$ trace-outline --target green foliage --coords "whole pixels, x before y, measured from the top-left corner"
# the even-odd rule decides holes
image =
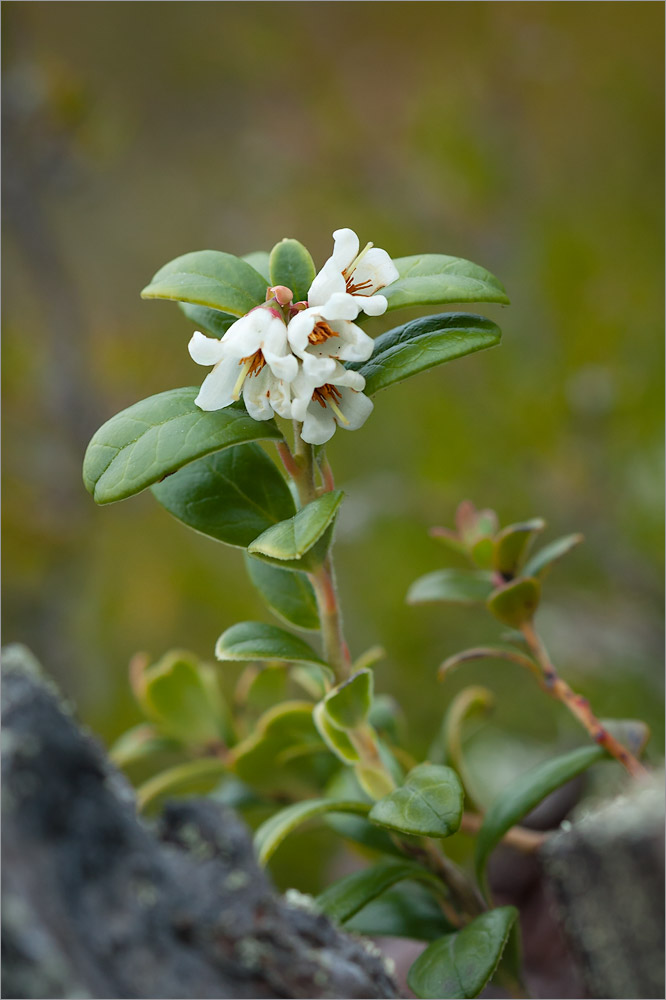
[[[571,534],[555,540],[537,552],[529,559],[524,567],[523,571],[526,576],[541,577],[553,563],[561,558],[583,541],[583,536],[579,534]]]
[[[341,490],[326,493],[303,507],[292,517],[266,530],[247,547],[249,555],[274,563],[285,568],[289,567],[308,570],[315,568],[324,560],[330,538],[328,531],[332,526],[344,496]]]
[[[316,595],[305,573],[284,569],[256,558],[245,557],[246,568],[252,582],[268,606],[277,616],[288,623],[305,630],[317,630],[320,626]]]
[[[441,891],[441,884],[436,877],[416,862],[390,859],[345,877],[332,884],[317,899],[318,905],[330,918],[344,924],[372,901],[398,882],[410,879],[424,881]]]
[[[376,340],[372,357],[366,362],[348,366],[359,371],[366,379],[365,393],[370,396],[412,376],[447,362],[499,344],[502,332],[494,323],[484,317],[459,314],[443,314],[418,319],[380,335]]]
[[[180,302],[179,307],[182,312],[195,327],[221,339],[232,324],[237,321],[238,317],[218,310],[185,302]]]
[[[514,577],[518,572],[525,558],[528,549],[536,534],[544,530],[545,523],[542,519],[538,518],[519,524],[509,525],[497,534],[495,540],[493,558],[493,566],[501,575],[507,579]]]
[[[205,664],[200,663],[188,654],[173,653],[166,656],[160,661],[144,671],[142,680],[143,704],[147,714],[166,736],[170,736],[186,745],[215,745],[230,737],[226,711],[222,701],[214,670]]]
[[[494,586],[492,574],[482,571],[450,570],[437,570],[423,576],[412,584],[407,595],[407,604],[417,604],[435,602],[468,603],[480,603],[487,599],[494,590]]]
[[[368,813],[369,806],[359,801],[351,800],[309,799],[281,810],[260,826],[255,835],[254,844],[260,864],[265,865],[275,851],[286,837],[301,824],[329,812]]]
[[[459,778],[451,768],[439,765],[421,764],[410,771],[403,785],[392,792],[375,804],[370,814],[370,819],[377,824],[402,833],[444,838],[456,832],[460,825],[463,807],[463,790]]]
[[[477,997],[495,971],[518,913],[514,907],[507,906],[481,914],[461,930],[446,936],[428,946],[410,968],[408,976],[408,985],[418,998],[437,1000],[442,997],[458,1000]]]
[[[321,702],[313,709],[313,720],[322,738],[332,753],[345,764],[358,763],[361,759],[359,751],[346,732],[335,725],[327,714],[325,702]]]
[[[220,757],[205,757],[181,764],[160,773],[146,782],[137,789],[137,800],[139,807],[143,810],[159,801],[177,794],[201,794],[211,792],[228,769]]]
[[[217,640],[215,651],[218,660],[272,661],[277,660],[288,662],[306,663],[325,666],[325,663],[304,640],[276,626],[255,622],[243,622],[230,627]]]
[[[506,832],[540,803],[545,797],[604,757],[606,753],[602,747],[592,745],[578,748],[564,755],[545,762],[522,775],[500,793],[487,812],[476,843],[475,861],[478,880],[483,881],[486,862],[491,852]]]
[[[284,239],[276,245],[270,254],[269,269],[270,281],[271,285],[284,285],[292,290],[295,302],[307,300],[308,291],[315,277],[316,272],[314,263],[309,252],[301,243],[294,239]]]
[[[281,439],[281,434],[273,421],[258,422],[253,420],[240,405],[213,412],[202,411],[193,403],[199,389],[187,387],[167,391],[140,401],[109,420],[95,433],[87,449],[83,466],[83,477],[86,488],[99,504],[115,502],[136,494],[165,478],[187,464],[206,455],[246,442],[264,439]]]
[[[529,577],[519,579],[507,585],[494,590],[487,600],[487,604],[493,615],[504,624],[516,629],[532,619],[539,605],[541,588],[538,579]]]
[[[326,696],[324,703],[326,713],[332,725],[341,730],[352,730],[362,725],[368,716],[372,703],[374,686],[373,681],[373,673],[369,670],[361,670],[337,687]]]
[[[406,306],[461,302],[492,302],[508,304],[509,300],[501,283],[489,272],[467,260],[438,254],[425,254],[393,259],[399,273],[399,278],[382,292],[388,300],[388,310]]]
[[[169,752],[180,749],[179,741],[165,736],[159,735],[153,726],[142,723],[123,733],[109,750],[109,756],[116,766],[122,768],[126,767],[158,753]]]
[[[416,882],[406,882],[398,884],[384,892],[376,899],[370,902],[345,923],[345,929],[354,933],[374,936],[401,937],[425,941],[434,941],[453,929],[444,916],[440,906],[431,890]]]
[[[276,466],[257,444],[245,444],[214,453],[187,465],[163,481],[151,487],[152,494],[166,510],[189,527],[216,540],[238,547],[248,547],[257,536],[289,516],[295,509],[293,499],[285,481]]]
[[[330,758],[313,722],[311,703],[294,701],[275,706],[260,717],[249,735],[234,747],[229,757],[230,768],[241,780],[260,792],[268,791],[272,794],[282,793],[294,795],[310,795],[313,789],[320,788],[331,776]]]
[[[166,299],[186,302],[207,307],[241,317],[266,300],[266,281],[250,264],[231,254],[209,250],[184,254],[163,266],[140,294],[147,299]]]

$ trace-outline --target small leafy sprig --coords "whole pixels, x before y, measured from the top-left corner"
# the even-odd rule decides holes
[[[150,809],[169,794],[211,791],[240,810],[250,805],[269,811],[254,837],[260,861],[266,865],[287,836],[306,822],[321,819],[372,860],[368,867],[333,884],[320,895],[315,905],[352,931],[415,938],[429,944],[409,972],[409,985],[418,997],[475,997],[494,973],[521,996],[515,907],[493,907],[484,869],[492,849],[503,838],[522,850],[534,850],[541,838],[517,824],[545,795],[614,750],[610,729],[604,726],[604,739],[539,766],[503,792],[484,816],[472,806],[458,737],[466,712],[481,695],[467,692],[447,713],[446,759],[417,761],[404,749],[404,721],[392,698],[375,693],[374,668],[384,652],[376,647],[355,657],[346,642],[333,560],[334,527],[345,494],[337,488],[324,446],[338,428],[357,430],[369,418],[376,393],[430,368],[500,343],[500,329],[485,317],[461,313],[430,314],[393,328],[373,340],[362,330],[363,315],[380,316],[397,308],[457,302],[508,302],[503,286],[490,273],[468,261],[435,253],[395,259],[368,244],[362,249],[352,230],[337,230],[332,255],[317,273],[308,249],[292,238],[242,258],[212,250],[186,254],[158,270],[142,296],[177,301],[186,318],[199,327],[188,344],[194,362],[213,367],[201,386],[172,389],[140,401],[111,419],[94,435],[84,459],[84,483],[98,504],[112,503],[150,489],[157,502],[185,525],[221,543],[243,549],[250,579],[281,625],[250,621],[229,626],[216,641],[215,657],[242,666],[230,704],[223,698],[214,666],[185,651],[171,651],[154,664],[140,654],[131,662],[130,682],[146,721],[122,736],[111,751],[119,766],[171,759],[136,790],[140,808]],[[562,542],[533,565],[522,562],[536,522],[498,532],[492,514],[461,507],[458,534],[441,532],[451,546],[472,556],[477,568],[468,574],[436,573],[414,585],[410,599],[487,600],[494,614],[528,636],[543,568],[570,546]],[[474,875],[452,861],[445,842],[459,831],[478,837]],[[542,666],[552,691],[560,690],[540,644],[530,669]],[[320,649],[283,626],[320,635]],[[635,724],[625,729],[632,739],[639,730]],[[265,448],[275,444],[277,463]]]
[[[646,775],[646,769],[594,714],[586,698],[575,693],[559,675],[534,624],[534,617],[540,605],[542,582],[553,563],[562,558],[584,539],[579,533],[562,537],[529,556],[532,543],[547,525],[540,517],[510,525],[500,530],[496,513],[488,509],[479,511],[468,501],[458,507],[455,531],[441,527],[433,528],[430,533],[452,551],[467,558],[475,568],[471,570],[439,570],[422,577],[411,586],[406,600],[412,604],[436,601],[459,603],[484,603],[494,617],[517,632],[521,640],[520,647],[475,647],[449,657],[439,668],[440,681],[462,663],[480,659],[498,659],[514,662],[532,673],[546,693],[563,704],[587,731],[593,740],[621,763],[633,777]]]

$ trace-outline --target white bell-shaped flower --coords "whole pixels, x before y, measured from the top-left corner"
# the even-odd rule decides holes
[[[325,383],[316,385],[303,368],[291,384],[293,398],[291,410],[293,419],[302,423],[301,436],[304,441],[314,445],[324,444],[334,435],[337,425],[351,431],[361,427],[373,409],[373,402],[363,394],[365,379],[359,373],[345,369],[339,362],[335,362],[335,369]]]
[[[316,276],[309,290],[308,297],[309,306],[322,306],[337,294],[344,294],[352,297],[359,309],[372,316],[378,316],[385,312],[388,304],[385,297],[376,293],[400,277],[398,271],[387,252],[368,243],[359,253],[360,242],[356,234],[350,229],[341,229],[333,232],[334,252]]]
[[[195,402],[202,410],[215,410],[224,408],[242,396],[249,414],[256,420],[270,419],[274,412],[289,418],[292,394],[289,386],[298,372],[298,362],[288,346],[286,325],[281,314],[272,308],[262,306],[253,310],[233,324],[220,340],[208,337],[196,330],[187,346],[194,361],[202,365],[214,365],[213,369],[204,380]]]
[[[360,327],[351,321],[358,313],[357,307],[349,295],[335,293],[322,307],[311,307],[296,313],[289,323],[287,333],[289,345],[294,353],[300,358],[305,375],[323,383],[335,370],[335,363],[339,361],[364,361],[369,359],[373,352],[374,342]]]

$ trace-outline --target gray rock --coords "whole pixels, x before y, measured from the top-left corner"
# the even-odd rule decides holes
[[[3,910],[2,914],[3,996],[15,998],[256,998],[390,998],[400,996],[383,960],[359,940],[339,932],[328,919],[297,901],[293,904],[277,895],[254,859],[250,835],[233,812],[207,799],[195,799],[169,805],[154,830],[137,818],[131,787],[111,765],[99,745],[80,728],[32,656],[23,647],[9,647],[3,661]]]

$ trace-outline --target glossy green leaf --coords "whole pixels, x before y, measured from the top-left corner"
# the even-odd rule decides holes
[[[539,603],[541,590],[539,581],[535,578],[525,577],[493,591],[487,599],[487,605],[490,610],[502,623],[518,630],[523,623],[531,621],[538,607]]]
[[[316,898],[319,906],[331,919],[343,924],[387,889],[399,882],[408,879],[414,879],[427,882],[441,889],[441,883],[437,877],[414,861],[390,859],[345,877],[334,883]]]
[[[267,285],[263,277],[247,262],[233,255],[219,251],[205,250],[182,255],[160,269],[141,293],[142,298],[176,300],[209,307],[240,317],[265,301]]]
[[[237,316],[214,309],[189,303],[181,302],[179,308],[192,324],[199,330],[204,331],[218,338],[222,338],[232,324],[239,320]]]
[[[289,566],[307,570],[315,567],[325,556],[325,552],[319,552],[317,543],[327,537],[327,530],[331,528],[345,494],[341,491],[332,491],[324,494],[302,508],[292,517],[277,524],[265,531],[248,546],[248,554],[281,565],[285,568]]]
[[[246,556],[246,568],[252,582],[268,606],[278,617],[299,628],[307,630],[318,630],[320,625],[316,597],[308,577],[301,572],[284,569],[256,558],[250,558]]]
[[[143,784],[137,791],[137,801],[140,809],[144,809],[150,804],[169,795],[198,794],[212,790],[227,770],[226,766],[219,757],[203,757],[174,767],[160,773]]]
[[[475,862],[478,878],[482,881],[488,856],[507,831],[531,811],[548,795],[595,763],[604,758],[605,752],[602,747],[592,745],[578,748],[562,756],[546,761],[519,777],[500,793],[487,812],[476,842]]]
[[[230,627],[217,640],[215,654],[218,660],[247,661],[256,661],[279,660],[289,662],[302,662],[325,666],[324,662],[314,650],[300,638],[276,626],[257,622],[242,622]]]
[[[176,739],[187,745],[203,745],[219,743],[226,735],[225,712],[215,673],[212,668],[183,653],[170,653],[144,672],[143,683],[143,702],[147,713],[163,733]]]
[[[397,884],[366,905],[345,923],[345,930],[354,933],[374,937],[379,936],[400,937],[424,941],[432,941],[453,930],[453,926],[447,921],[432,891],[417,882],[407,882]]]
[[[258,445],[246,444],[212,454],[189,464],[162,482],[151,487],[152,494],[168,512],[192,529],[231,546],[246,547],[267,528],[278,523],[295,509],[291,493],[279,470]]]
[[[326,817],[325,824],[335,830],[338,835],[359,845],[374,853],[380,853],[398,857],[404,859],[404,852],[400,849],[387,831],[370,823],[364,816],[349,814],[331,814]],[[326,787],[326,796],[332,798],[356,799],[372,806],[372,799],[361,788],[352,768],[346,767],[337,770]]]
[[[478,996],[495,971],[518,913],[515,907],[507,906],[483,913],[459,931],[449,934],[428,946],[410,968],[407,979],[410,988],[418,998],[437,1000],[444,997],[448,1000],[462,1000]]]
[[[528,548],[537,533],[543,531],[546,522],[541,519],[537,518],[518,524],[509,525],[500,532],[495,539],[493,558],[493,567],[506,578],[514,577],[518,572],[524,560]]]
[[[312,794],[313,789],[321,788],[330,778],[334,763],[313,722],[311,702],[293,701],[278,705],[268,711],[257,721],[251,734],[233,748],[230,759],[230,766],[239,778],[254,788],[274,795],[281,792],[302,796]],[[303,748],[309,749],[307,754],[293,753]]]
[[[329,668],[310,664],[291,665],[290,672],[291,676],[296,683],[312,697],[319,700],[325,695],[335,681],[335,675]]]
[[[118,501],[138,493],[189,463],[206,455],[247,442],[264,439],[282,439],[281,434],[273,421],[254,421],[242,406],[234,405],[218,411],[202,411],[194,403],[199,387],[185,387],[164,392],[140,401],[107,421],[94,435],[85,454],[83,469],[84,484],[98,504]]]
[[[260,865],[265,865],[284,839],[296,828],[309,820],[329,812],[367,813],[369,808],[367,804],[352,800],[335,800],[320,798],[296,803],[281,810],[261,825],[255,834],[254,843]]]
[[[443,838],[455,833],[460,825],[463,807],[463,791],[459,778],[451,768],[424,763],[410,770],[403,785],[375,804],[370,814],[370,820],[380,825],[405,833]]]
[[[142,723],[132,728],[121,735],[112,746],[109,751],[110,758],[117,767],[124,768],[157,753],[177,751],[182,746],[177,740],[158,734],[153,726]]]
[[[493,302],[508,304],[509,300],[502,284],[487,270],[467,260],[439,254],[425,254],[393,259],[399,274],[399,278],[381,292],[388,300],[388,310],[406,306],[464,302]]]
[[[383,389],[421,372],[461,357],[498,344],[501,339],[501,332],[498,326],[485,317],[457,314],[444,314],[421,318],[386,332],[376,339],[372,357],[366,362],[348,366],[358,371],[366,378],[365,394],[371,396]]]
[[[241,259],[247,263],[263,277],[267,285],[271,284],[269,273],[269,264],[270,256],[267,251],[254,251],[247,254],[242,255]]]
[[[491,573],[483,571],[445,569],[432,572],[418,579],[411,585],[406,598],[408,604],[416,604],[436,602],[473,603],[482,602],[488,598],[494,589],[493,577]]]
[[[291,289],[294,295],[294,302],[307,300],[309,289],[314,279],[316,272],[315,265],[309,252],[305,246],[295,239],[284,239],[276,245],[270,254],[269,267],[270,281],[271,285],[283,285]]]
[[[363,789],[373,801],[380,800],[392,792],[395,788],[395,783],[392,778],[382,766],[372,764],[368,764],[361,761],[354,765],[354,771],[358,781]]]
[[[374,680],[372,672],[366,669],[358,672],[337,687],[326,696],[325,703],[326,712],[330,721],[336,728],[344,730],[356,728],[364,723],[369,713],[372,702],[374,686]]]
[[[475,784],[472,775],[467,767],[463,750],[463,726],[469,717],[476,714],[487,714],[494,705],[494,695],[490,690],[481,686],[471,686],[461,690],[453,699],[446,713],[442,728],[441,737],[445,752],[445,760],[454,767],[464,786],[468,806],[480,808],[482,804],[481,796],[475,793]]]
[[[313,720],[324,742],[335,756],[345,764],[354,763],[360,761],[360,755],[347,733],[334,725],[328,715],[324,701],[319,703],[313,708]]]
[[[550,565],[561,558],[584,540],[583,534],[572,534],[555,540],[538,551],[527,562],[523,571],[526,576],[539,577],[548,569]]]

